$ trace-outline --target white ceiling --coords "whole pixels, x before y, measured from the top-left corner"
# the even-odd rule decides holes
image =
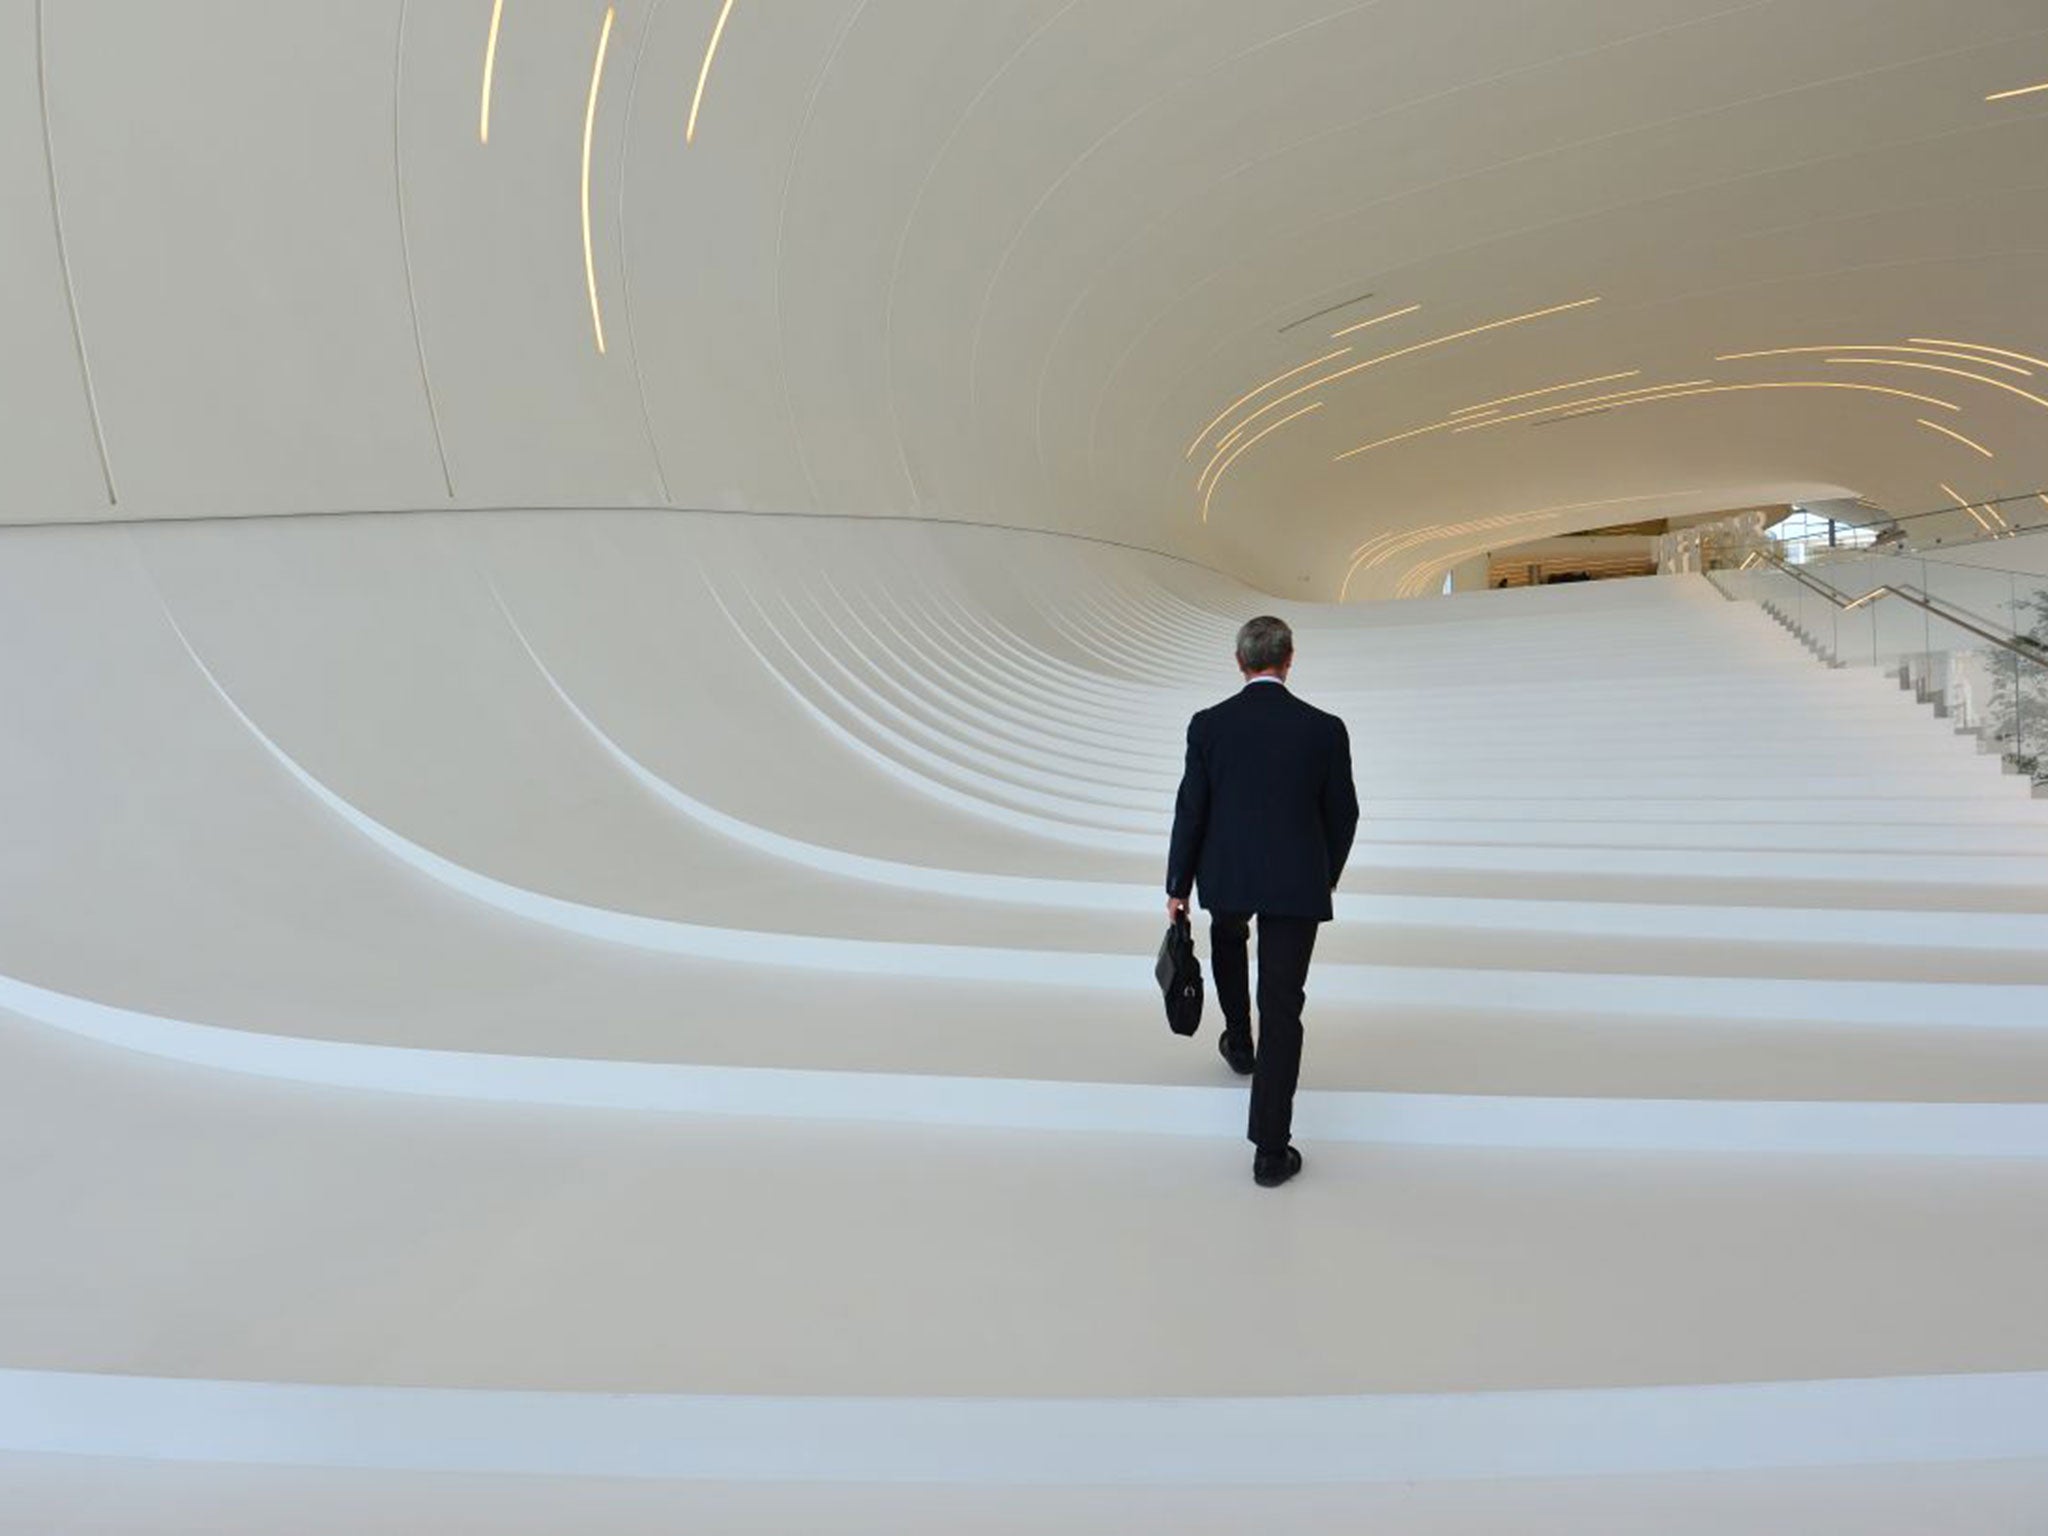
[[[953,517],[1072,530],[1189,555],[1292,596],[1336,597],[1362,545],[1352,597],[1412,586],[1457,555],[1569,528],[1799,496],[1857,493],[1899,512],[2048,485],[2048,404],[1904,361],[1991,376],[2048,399],[2048,367],[2021,373],[1924,353],[1832,352],[1717,361],[1728,351],[1958,339],[2048,358],[2048,94],[1984,99],[2048,79],[2048,3],[2015,0],[733,0],[690,143],[683,132],[723,0],[627,0],[614,8],[590,136],[590,265],[608,349],[597,352],[582,233],[585,118],[607,7],[601,0],[501,0],[487,146],[478,131],[495,0],[0,0],[0,520],[19,521],[461,505],[658,505]],[[1873,384],[1929,397],[1812,387],[1689,395],[1559,422],[1426,432],[1340,461],[1342,451],[1438,424],[1461,407],[1570,380],[1629,376],[1508,405],[1499,414],[1667,382]],[[1284,401],[1252,422],[1204,514],[1196,478],[1242,414],[1349,365],[1522,314],[1597,297],[1599,302],[1410,351]],[[1261,381],[1349,345],[1353,350],[1256,395],[1187,454],[1202,424]],[[1917,423],[1936,417],[1994,457]]]

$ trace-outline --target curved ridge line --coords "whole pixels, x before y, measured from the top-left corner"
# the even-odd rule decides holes
[[[494,583],[487,585],[509,629],[547,687],[601,751],[648,792],[696,824],[758,852],[818,872],[881,886],[988,902],[1101,911],[1133,911],[1155,898],[1152,886],[967,871],[880,858],[788,836],[722,811],[654,771],[618,743],[572,696],[541,657]],[[1398,897],[1337,893],[1337,912],[1343,919],[1404,926],[1478,926],[1498,931],[1528,932],[1555,931],[1535,918],[1585,916],[1610,923],[1622,919],[1621,936],[1661,937],[1682,932],[1723,941],[1755,941],[1783,932],[1786,921],[1814,919],[1816,912],[1802,908],[1714,908],[1702,919],[1698,908],[1681,903],[1535,902],[1496,898]],[[1945,933],[1936,946],[2007,950],[2038,944],[2039,937],[2028,932],[1980,931],[1987,914],[1968,914],[1958,933]],[[1875,933],[1866,914],[1849,914],[1848,930],[1830,941],[1897,944],[1896,936]],[[1957,913],[1908,913],[1915,924]]]
[[[15,1452],[240,1465],[286,1465],[435,1473],[543,1475],[776,1484],[1089,1487],[1496,1482],[1511,1478],[1757,1472],[1796,1468],[1987,1462],[2048,1456],[2048,1372],[1987,1372],[1793,1380],[1251,1397],[986,1398],[723,1395],[262,1382],[0,1369],[0,1443]],[[1217,1460],[1214,1446],[1257,1443],[1260,1457]]]
[[[869,883],[965,898],[1095,910],[1126,910],[1134,896],[1150,899],[1150,887],[979,873],[877,858],[794,838],[733,816],[692,795],[627,752],[577,703],[539,654],[494,583],[489,583],[491,594],[512,633],[548,688],[602,751],[647,791],[697,824],[752,849],[824,873]]]
[[[1078,814],[1062,824],[1138,837],[1150,835],[1131,824],[1164,798],[1142,803],[1135,791],[1122,802],[1093,789],[1086,793],[1061,793],[1069,778],[1006,760],[999,754],[979,751],[930,727],[919,731],[827,646],[786,595],[781,598],[789,623],[816,654],[819,665],[811,664],[751,590],[746,594],[761,619],[787,651],[795,665],[849,715],[861,722],[868,731],[934,773],[944,774],[981,790],[990,803],[1005,803],[1050,818],[1069,810],[1092,813],[1099,819],[1085,820]],[[819,671],[826,666],[844,682],[837,686]]]
[[[993,981],[1053,980],[1056,984],[1136,989],[1129,974],[1138,963],[1129,956],[1062,951],[1046,952],[861,939],[715,927],[594,906],[515,885],[447,859],[375,819],[325,785],[271,739],[236,702],[195,649],[167,606],[165,617],[193,665],[254,741],[318,802],[376,846],[435,883],[498,910],[566,932],[643,949],[702,958],[802,969],[894,974],[935,979]]]
[[[270,1080],[434,1098],[588,1109],[1020,1130],[1229,1137],[1242,1133],[1242,1088],[953,1076],[516,1055],[284,1035],[180,1020],[86,1000],[0,975],[0,1006],[44,1026],[152,1057]],[[2048,1104],[1615,1099],[1306,1090],[1297,1099],[1297,1125],[1319,1140],[1385,1145],[1580,1150],[2048,1158]]]
[[[1005,739],[989,727],[987,714],[943,695],[936,700],[915,689],[866,647],[825,603],[806,591],[816,610],[816,622],[836,644],[828,644],[785,594],[783,600],[794,624],[843,684],[834,696],[847,703],[849,688],[860,701],[859,717],[976,772],[996,783],[1050,792],[1059,804],[1140,815],[1157,809],[1172,793],[1172,770],[1155,760],[1149,768],[1114,773],[1085,751]],[[847,661],[849,655],[864,664],[863,671]],[[829,574],[817,577],[830,588]]]
[[[1104,881],[1074,881],[951,868],[880,858],[803,840],[721,811],[650,768],[604,731],[555,676],[494,584],[491,593],[516,641],[563,708],[613,762],[648,793],[702,827],[766,856],[867,885],[980,901],[1088,911],[1134,911],[1156,898],[1152,887]],[[1624,938],[1665,938],[1681,933],[1722,942],[1756,942],[1824,914],[1800,907],[1717,907],[1705,915],[1682,903],[1629,903],[1625,901],[1519,901],[1494,897],[1395,897],[1336,893],[1339,919],[1409,928],[1468,926],[1501,932],[1578,932],[1573,920],[1623,923],[1603,932]],[[2010,913],[2015,922],[1982,933],[1982,923],[1996,913],[1902,913],[1889,914],[1912,926],[1964,914],[1960,932],[1944,933],[1938,944],[2004,952],[2040,945],[2031,913]],[[1873,928],[1870,913],[1843,914],[1846,929],[1828,942],[1898,945],[1898,936]],[[1654,918],[1672,918],[1683,912],[1683,924],[1661,928]]]
[[[941,804],[1007,828],[1029,832],[1068,845],[1102,848],[1108,839],[1129,839],[1114,845],[1125,851],[1156,851],[1156,839],[1146,839],[1140,848],[1137,834],[1099,831],[1056,822],[977,798],[939,780],[915,775],[840,723],[808,697],[773,664],[743,626],[710,579],[699,572],[704,587],[745,648],[790,701],[832,739],[877,770]]]

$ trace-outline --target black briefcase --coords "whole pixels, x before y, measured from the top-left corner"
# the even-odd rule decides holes
[[[1202,971],[1196,955],[1190,925],[1185,917],[1170,923],[1161,944],[1155,967],[1155,976],[1162,991],[1167,1022],[1176,1035],[1191,1036],[1198,1030],[1203,1006],[1204,990]]]

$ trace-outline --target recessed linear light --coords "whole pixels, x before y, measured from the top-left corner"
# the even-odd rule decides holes
[[[1972,449],[1986,458],[1996,458],[1994,452],[1981,444],[1963,434],[1941,424],[1923,419],[1917,419],[1918,424],[1936,431]]]
[[[1412,438],[1443,430],[1464,431],[1511,422],[1553,410],[1563,410],[1652,391],[1635,390],[1577,400],[1506,416],[1492,414],[1496,408],[1489,406],[1480,415],[1466,416],[1454,415],[1441,422],[1394,435],[1349,449],[1335,456],[1331,462],[1338,462]],[[1680,387],[1677,383],[1651,387],[1656,390]],[[1682,383],[1695,384],[1712,382],[1702,379]],[[1617,375],[1609,377],[1624,377],[1633,375]]]
[[[1941,350],[1925,346],[1854,344],[1831,346],[1803,346],[1719,355],[1714,360],[1721,361],[1798,354],[1852,352],[1899,352],[1943,357],[1997,367],[2029,377],[2030,370],[2013,364],[1994,362],[1963,352]]]
[[[1647,395],[1658,395],[1667,391],[1711,384],[1711,379],[1702,378],[1634,389],[1555,403],[1511,414],[1457,422],[1454,429],[1459,432],[1481,429],[1558,412],[1574,411],[1584,407],[1610,407],[1610,402],[1623,402]]]
[[[1440,552],[1413,566],[1403,575],[1396,587],[1396,597],[1411,597],[1419,595],[1445,570],[1472,556],[1487,553],[1497,546],[1490,536],[1487,540]],[[1589,502],[1570,507],[1550,508],[1531,513],[1517,514],[1502,521],[1508,524],[1519,524],[1551,517],[1563,511],[1641,501],[1670,499],[1699,494],[1696,490]]]
[[[1874,392],[1917,401],[1957,412],[1961,408],[1947,401],[1909,391],[1880,386],[1847,384],[1831,381],[1786,381],[1715,385],[1704,387],[1671,387],[1665,392],[1643,392],[1635,398],[1623,399],[1601,407],[1603,411],[1617,410],[1681,398],[1722,393],[1785,389],[1844,389]]]
[[[694,142],[694,137],[707,83],[727,20],[733,8],[734,0],[723,0],[723,4],[713,28],[701,66],[687,123],[685,137],[686,145]]]
[[[1486,553],[1499,545],[1502,528],[1489,531],[1485,538],[1446,550],[1441,550],[1410,566],[1397,581],[1395,592],[1397,599],[1421,595],[1444,571],[1470,557]],[[1527,517],[1511,520],[1511,525],[1539,524],[1554,518],[1555,514],[1545,514],[1539,517]]]
[[[587,284],[597,351],[602,356],[606,348],[595,268],[591,210],[591,162],[595,120],[609,39],[615,19],[615,7],[607,7],[594,63],[587,104],[582,147],[582,230]]]
[[[1344,328],[1332,334],[1332,339],[1338,339],[1368,328],[1417,312],[1422,306],[1418,303],[1380,315]]]
[[[485,51],[480,102],[479,143],[488,145],[496,53],[503,12],[504,0],[494,0]]]
[[[1555,509],[1545,508],[1521,513],[1503,514],[1442,524],[1435,524],[1383,534],[1358,547],[1353,553],[1362,565],[1368,568],[1381,565],[1404,551],[1465,533],[1491,531],[1551,514]]]
[[[2027,354],[1977,343],[1915,337],[1913,341],[1932,346],[1963,348],[1967,351],[1992,353],[1997,356],[2015,358],[2048,370],[2048,361]]]
[[[1643,370],[1635,369],[1626,371],[1560,383],[1460,408],[1451,413],[1453,417],[1463,416],[1521,400],[1568,389],[1639,376]]]
[[[1238,458],[1266,436],[1295,419],[1321,408],[1323,402],[1316,401],[1269,424],[1240,443],[1220,467],[1211,481],[1202,503],[1202,523],[1207,523],[1211,500],[1221,480]]]
[[[1352,550],[1353,558],[1362,557],[1382,546],[1388,547],[1380,553],[1374,554],[1368,563],[1376,566],[1401,549],[1457,533],[1487,528],[1562,512],[1617,505],[1647,500],[1672,499],[1701,494],[1698,490],[1652,493],[1567,504],[1556,504],[1517,513],[1503,514],[1447,525],[1430,525],[1421,529],[1401,530],[1376,536]]]
[[[1360,568],[1381,565],[1402,551],[1463,533],[1484,531],[1490,534],[1564,512],[1654,500],[1671,500],[1700,493],[1695,490],[1665,493],[1655,493],[1549,506],[1517,513],[1506,514],[1379,535],[1353,550],[1353,560],[1340,585],[1340,600],[1347,595],[1349,586]],[[1490,547],[1489,543],[1453,553],[1448,563]],[[1439,556],[1426,563],[1441,568],[1445,557]]]
[[[1480,325],[1364,359],[1317,379],[1277,397],[1246,417],[1248,422],[1290,400],[1379,364],[1471,336],[1597,303],[1602,300],[1594,297]]]
[[[1994,93],[1985,97],[1985,102],[1996,102],[2048,91],[2048,80],[2037,84]]]
[[[1994,533],[1998,530],[1980,513],[1975,505],[1970,503],[1950,485],[1938,482],[1939,488],[1964,510],[1968,512],[1984,531]]]
[[[1219,442],[1216,449],[1198,477],[1195,487],[1198,494],[1205,492],[1211,476],[1232,446],[1243,436],[1245,428],[1241,425]]]
[[[1826,360],[1832,364],[1875,366],[1887,366],[1937,372],[1962,378],[1999,388],[2028,400],[2048,411],[2048,399],[1999,379],[1942,365],[1892,359],[1832,357]]]
[[[1339,462],[1396,443],[1447,429],[1456,424],[1451,421],[1444,421],[1387,437],[1349,449],[1334,456],[1331,462]]]
[[[2011,531],[2011,526],[2001,511],[1994,503],[1989,501],[1980,504],[1985,512],[1996,521],[2000,530]]]
[[[1265,390],[1307,370],[1350,353],[1353,349],[1347,345],[1290,369],[1265,381],[1234,400],[1207,423],[1190,444],[1184,454],[1184,458],[1190,458],[1210,432],[1234,411]]]
[[[1402,553],[1464,534],[1485,533],[1490,544],[1510,529],[1554,514],[1547,512],[1532,512],[1427,526],[1381,537],[1360,548],[1340,587],[1340,598],[1348,595],[1349,585],[1359,571],[1383,565]]]

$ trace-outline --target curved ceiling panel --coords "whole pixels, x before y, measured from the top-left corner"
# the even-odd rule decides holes
[[[2037,0],[1265,0],[815,0],[397,0],[163,7],[138,0],[41,0],[0,14],[47,56],[48,114],[34,58],[0,82],[17,135],[4,167],[8,315],[19,314],[5,388],[48,418],[4,472],[9,520],[108,514],[90,412],[96,394],[121,515],[463,505],[659,505],[969,519],[1074,531],[1184,554],[1299,597],[1418,591],[1449,563],[1490,546],[1615,520],[1849,491],[1896,512],[2038,489],[2048,476],[2048,155],[2048,20]],[[35,147],[47,121],[55,199]]]

